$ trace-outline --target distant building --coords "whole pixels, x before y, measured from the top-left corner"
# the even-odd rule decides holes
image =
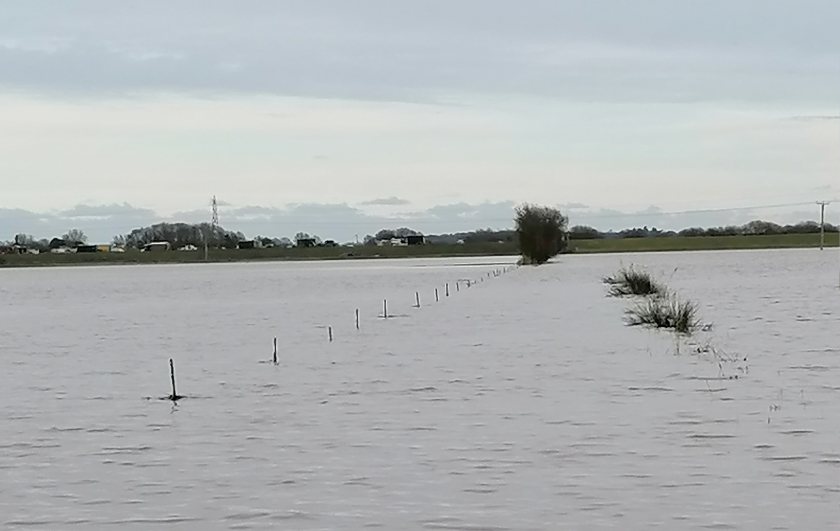
[[[257,243],[253,240],[244,240],[238,242],[237,247],[239,249],[253,249],[257,248]]]
[[[33,253],[34,249],[30,249],[30,248],[24,245],[18,244],[13,244],[11,247],[11,254],[37,254]]]
[[[171,244],[167,241],[161,241],[159,242],[151,242],[145,245],[142,250],[145,252],[162,252],[171,250]]]
[[[77,245],[76,248],[76,252],[79,253],[95,253],[99,250],[97,245]]]
[[[395,237],[388,239],[380,240],[376,240],[376,246],[398,246],[421,245],[426,243],[425,237],[422,235],[409,235],[401,237]]]
[[[301,238],[296,240],[296,246],[306,248],[316,247],[316,240],[313,238]]]
[[[336,247],[339,245],[333,240],[325,240],[323,244],[324,247]]]

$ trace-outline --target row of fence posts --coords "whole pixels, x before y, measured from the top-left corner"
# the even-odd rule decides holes
[[[474,284],[482,282],[487,278],[499,277],[503,275],[518,266],[510,266],[500,269],[496,269],[484,276],[480,277],[478,281],[466,280],[459,280],[455,282],[455,291],[460,293],[460,285],[463,281],[468,289]],[[182,395],[178,395],[176,391],[176,385],[174,365],[174,360],[171,358],[169,359],[172,394],[164,398],[176,402],[185,397]],[[273,337],[273,347],[272,364],[278,365],[278,342],[277,337]],[[391,317],[388,312],[388,300],[383,298],[383,309],[382,318],[387,319]],[[360,330],[360,311],[357,307],[355,310],[355,326],[356,330]],[[332,343],[334,341],[333,326],[327,326],[328,338],[328,342]],[[421,304],[419,291],[415,291],[415,308],[421,308]],[[450,297],[450,285],[448,282],[444,284],[444,297]],[[440,302],[439,288],[434,289],[435,302]]]
[[[510,266],[500,269],[496,269],[479,278],[478,281],[468,280],[459,280],[455,282],[455,291],[460,293],[460,286],[463,281],[468,289],[473,285],[482,282],[487,278],[495,278],[503,275],[518,266]],[[386,319],[393,317],[388,311],[388,300],[383,298],[383,311],[380,317]],[[421,301],[419,291],[415,291],[415,302],[412,307],[417,309],[421,308]],[[360,311],[357,307],[355,310],[355,326],[356,330],[360,330]],[[450,288],[450,283],[446,282],[443,287],[444,297],[449,297],[451,293]],[[435,287],[434,292],[435,302],[440,302],[440,289]],[[333,341],[332,326],[327,326],[329,343]],[[276,342],[277,338],[275,336],[275,354],[276,352]],[[274,360],[276,364],[276,354]]]

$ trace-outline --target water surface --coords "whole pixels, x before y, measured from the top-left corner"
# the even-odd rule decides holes
[[[513,529],[828,529],[840,519],[840,297],[837,253],[800,250],[568,256],[540,268],[521,268],[496,278],[491,272],[513,263],[513,258],[53,268],[0,270],[0,356],[0,524],[7,529]],[[713,329],[680,343],[668,334],[625,327],[621,321],[628,302],[607,298],[599,278],[631,262],[649,267],[682,295],[696,300]],[[175,406],[158,398],[169,394],[168,358],[175,358],[180,393],[189,397]],[[280,347],[279,365],[268,364],[275,335]],[[394,318],[379,319],[385,297]],[[354,309],[360,309],[361,331],[354,330]],[[458,279],[483,280],[468,289]],[[419,290],[422,308],[411,308]]]

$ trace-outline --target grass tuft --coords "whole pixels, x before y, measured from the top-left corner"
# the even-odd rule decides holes
[[[649,298],[627,310],[626,323],[631,326],[646,326],[656,328],[672,329],[676,332],[681,334],[690,335],[699,328],[700,324],[698,317],[698,308],[696,303],[690,300],[680,301],[674,295],[666,297]]]
[[[608,294],[613,297],[636,296],[662,296],[666,295],[667,291],[665,287],[653,279],[652,275],[645,271],[636,269],[632,266],[620,269],[615,276],[604,277],[602,281],[609,286]]]

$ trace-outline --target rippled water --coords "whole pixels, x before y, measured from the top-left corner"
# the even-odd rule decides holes
[[[840,295],[836,252],[798,251],[565,256],[553,264],[487,277],[513,259],[425,260],[0,270],[2,372],[0,378],[0,524],[7,529],[366,529],[828,529],[840,521]],[[700,302],[703,318],[715,325],[692,342],[676,342],[671,335],[623,326],[624,301],[607,298],[599,278],[630,262],[648,266],[677,291]],[[174,357],[180,394],[189,396],[176,406],[158,398],[169,394],[168,358]],[[278,336],[280,364],[270,365],[273,336]],[[385,297],[395,318],[379,319]],[[456,279],[485,279],[468,289]],[[354,309],[360,308],[361,330],[354,330]],[[421,309],[412,308],[415,290],[421,293]]]

